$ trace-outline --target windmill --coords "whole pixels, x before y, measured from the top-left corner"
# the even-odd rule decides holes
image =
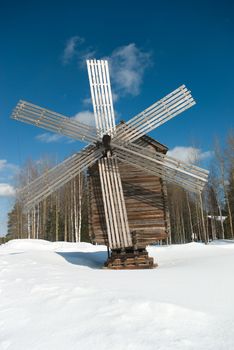
[[[98,168],[107,236],[107,244],[112,253],[108,260],[106,265],[111,268],[138,267],[148,268],[153,267],[153,259],[148,257],[146,250],[137,248],[134,236],[129,227],[128,218],[119,167],[120,163],[128,164],[160,178],[164,181],[173,183],[182,187],[186,190],[201,194],[208,177],[208,171],[175,159],[157,151],[153,151],[143,146],[139,140],[152,130],[158,127],[195,104],[194,98],[184,84],[125,123],[120,124],[116,126],[112,97],[108,64],[107,60],[87,60],[87,66],[96,127],[92,127],[73,119],[52,111],[21,100],[17,105],[12,114],[12,118],[54,132],[58,133],[89,144],[84,149],[68,158],[61,163],[37,178],[18,192],[24,205],[24,210],[28,211],[81,172],[95,164]]]

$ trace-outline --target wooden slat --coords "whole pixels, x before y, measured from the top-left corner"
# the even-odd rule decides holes
[[[110,220],[110,217],[112,217],[111,211],[111,207],[110,196],[108,199],[108,191],[104,191],[105,187],[107,190],[107,185],[105,176],[104,172],[105,172],[104,168],[103,159],[100,159],[98,162],[99,170],[101,185],[103,202],[104,206],[105,216],[105,222],[107,227],[107,231],[109,246],[111,247],[115,247],[116,245],[115,238],[113,235],[114,229],[113,224],[113,220]]]
[[[118,149],[116,152],[118,158],[141,169],[145,169],[145,171],[151,173],[164,179],[170,182],[176,183],[186,189],[190,191],[197,192],[202,191],[203,187],[204,187],[204,183],[200,183],[199,178],[197,182],[193,175],[189,176],[186,171],[180,171],[180,168],[176,169],[168,168],[156,160],[156,162],[152,161],[150,157],[141,157],[135,151],[127,150],[122,151]]]
[[[122,187],[117,163],[114,157],[108,158],[103,158],[99,160],[99,167],[103,200],[106,219],[107,225],[107,233],[110,238],[110,248],[119,248],[128,247],[132,245],[126,210]],[[99,222],[98,214],[93,216],[93,223]]]
[[[183,85],[172,92],[159,101],[154,104],[127,122],[127,128],[121,127],[117,132],[116,138],[123,140],[127,142],[132,142],[136,140],[145,134],[152,130],[161,125],[170,119],[174,117],[190,107],[195,104],[195,102],[190,93],[184,85]]]
[[[98,132],[101,137],[105,134],[114,135],[115,131],[115,122],[113,105],[109,74],[108,62],[104,60],[87,60],[88,73],[90,85],[91,95],[94,111],[96,125]]]
[[[96,129],[85,124],[64,116],[60,114],[35,105],[33,105],[25,101],[20,101],[17,105],[12,114],[12,118],[18,120],[22,121],[29,124],[35,125],[38,127],[67,136],[71,137],[78,140],[90,142],[94,142],[97,140],[96,135]]]
[[[18,193],[19,197],[22,201],[24,205],[24,210],[28,211],[44,199],[61,187],[66,183],[76,176],[82,171],[89,166],[96,162],[100,155],[100,151],[95,149],[95,147],[91,146],[81,152],[70,157],[63,162],[56,166],[37,178],[22,189]]]

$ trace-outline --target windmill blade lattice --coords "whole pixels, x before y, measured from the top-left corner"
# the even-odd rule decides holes
[[[38,106],[25,101],[20,100],[13,112],[11,117],[14,119],[19,120],[26,123],[31,124],[44,129],[60,134],[67,136],[80,141],[91,142],[97,142],[96,130],[95,128],[87,125],[71,118],[66,117],[61,114],[52,111]]]
[[[48,197],[49,195],[57,190],[75,177],[81,172],[96,162],[100,158],[101,152],[93,146],[88,146],[80,152],[73,155],[62,162],[58,165],[47,171],[43,174],[27,185],[22,189],[18,191],[18,195],[20,199],[24,204],[24,211],[27,211],[31,209],[40,202]]]
[[[197,182],[191,177],[182,173],[178,170],[174,169],[169,169],[165,167],[148,160],[140,157],[135,154],[118,149],[116,149],[116,154],[119,160],[129,164],[142,170],[147,173],[154,175],[163,179],[167,182],[175,184],[183,188],[188,191],[196,193],[200,193],[204,187],[204,183]]]
[[[166,155],[164,155],[156,151],[152,152],[139,145],[131,143],[126,146],[123,146],[116,144],[113,145],[118,149],[117,154],[121,149],[122,153],[121,154],[127,157],[132,155],[138,158],[140,162],[145,160],[151,168],[155,166],[157,170],[161,168],[161,172],[165,174],[164,168],[167,174],[175,174],[175,172],[183,179],[187,181],[191,182],[191,188],[194,184],[197,190],[201,191],[206,183],[208,178],[208,171],[201,168],[175,159]],[[181,184],[183,187],[183,182]]]
[[[178,88],[169,94],[159,101],[155,103],[131,119],[123,125],[119,127],[115,139],[123,141],[127,143],[132,142],[138,139],[142,136],[156,128],[181,113],[195,104],[195,102],[190,92],[183,84],[182,86]]]
[[[115,132],[115,120],[113,104],[109,73],[108,62],[105,60],[87,60],[87,64],[91,95],[92,99],[93,106],[95,119],[96,123],[97,133],[102,137],[105,133],[113,136]]]
[[[112,151],[107,148],[103,158],[99,160],[99,171],[101,184],[101,188],[105,214],[107,231],[110,248],[114,249],[132,246],[132,241],[128,221],[124,197],[120,175],[116,157],[112,155]],[[103,143],[105,146],[105,140],[110,140],[115,133],[116,129],[109,73],[108,62],[106,61],[87,60],[88,73],[94,113],[97,130],[97,132],[103,139]]]
[[[103,158],[99,160],[99,169],[103,201],[105,213],[108,239],[110,247],[113,249],[127,247],[132,247],[132,241],[129,228],[127,214],[125,203],[120,175],[116,157],[114,156],[110,157]]]

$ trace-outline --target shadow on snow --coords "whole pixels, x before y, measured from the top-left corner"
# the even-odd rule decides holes
[[[100,269],[103,267],[104,263],[107,259],[107,252],[103,251],[99,252],[56,252],[57,254],[61,256],[68,262],[72,264],[77,265],[85,266],[96,269]]]

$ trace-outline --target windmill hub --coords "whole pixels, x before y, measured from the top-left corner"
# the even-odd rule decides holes
[[[102,141],[102,145],[104,149],[103,154],[104,157],[106,157],[110,155],[112,155],[111,140],[111,136],[107,134],[105,134],[104,136],[103,134]]]

